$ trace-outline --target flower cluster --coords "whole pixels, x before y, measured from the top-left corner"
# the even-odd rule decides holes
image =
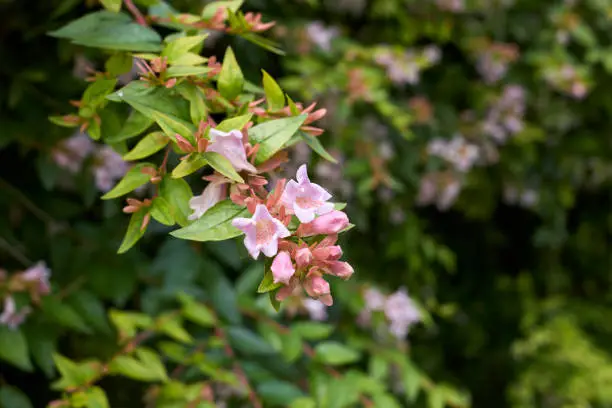
[[[418,52],[410,49],[399,53],[389,48],[383,47],[376,52],[374,58],[377,64],[386,68],[388,78],[394,83],[399,84],[409,84],[414,85],[419,82],[421,70],[437,63],[441,58],[441,50],[435,46],[431,45]]]
[[[245,183],[236,183],[217,173],[204,178],[210,182],[200,195],[194,197],[188,202],[193,212],[189,219],[198,219],[217,203],[228,197],[236,204],[246,207],[253,216],[249,218],[237,217],[231,224],[245,234],[244,243],[247,250],[255,260],[262,254],[273,259],[270,266],[273,282],[279,289],[275,297],[280,301],[304,289],[308,295],[330,306],[332,302],[329,284],[323,277],[327,273],[347,280],[354,272],[348,263],[339,261],[343,250],[336,244],[337,234],[349,226],[348,216],[343,212],[335,210],[329,193],[319,185],[311,182],[308,176],[306,165],[302,165],[297,171],[296,180],[279,179],[270,194],[265,187],[269,182],[258,173],[268,172],[279,166],[287,155],[283,151],[257,167],[253,165],[258,146],[252,146],[248,141],[248,131],[233,130],[225,133],[211,127],[208,131],[209,138],[197,146],[205,151],[212,151],[226,157],[235,169],[244,175]]]
[[[383,312],[388,324],[388,330],[395,338],[402,339],[406,337],[411,326],[417,323],[421,320],[421,313],[415,303],[409,296],[405,288],[401,288],[389,296],[385,296],[382,292],[374,288],[369,288],[364,292],[363,297],[365,302],[365,306],[358,318],[359,322],[363,325],[369,325],[372,320],[372,314],[376,312]]]
[[[453,139],[449,140],[438,138],[433,139],[427,146],[427,152],[431,155],[439,156],[453,165],[456,170],[463,173],[468,171],[478,159],[480,155],[479,148],[477,145],[467,142],[464,137],[460,135],[456,135]]]
[[[431,204],[435,204],[440,211],[444,211],[450,208],[457,198],[461,190],[462,186],[461,180],[456,173],[448,171],[449,172],[434,172],[426,174],[421,179],[416,203],[421,206],[425,206]]]
[[[498,143],[503,143],[511,136],[523,130],[524,126],[523,118],[525,113],[525,91],[521,86],[515,85],[509,85],[505,87],[501,96],[490,108],[482,125],[483,132],[489,135]]]
[[[476,68],[478,72],[482,77],[486,84],[490,84],[495,83],[505,76],[510,63],[516,60],[519,56],[519,51],[517,46],[513,44],[497,43],[492,43],[480,50],[479,50],[476,63]]]
[[[52,150],[51,155],[54,162],[60,167],[65,169],[74,174],[82,170],[85,161],[88,157],[92,157],[92,168],[97,188],[103,192],[109,191],[117,180],[124,176],[128,169],[128,164],[123,160],[121,156],[108,146],[101,146],[96,144],[84,133],[79,133],[71,137],[62,141]]]
[[[551,66],[545,68],[543,74],[545,81],[554,87],[568,94],[577,99],[583,99],[587,94],[589,89],[585,79],[585,73],[569,64],[565,64],[560,66]]]
[[[322,22],[318,21],[314,21],[307,25],[306,29],[306,33],[309,40],[322,50],[328,52],[331,50],[331,41],[339,35],[339,30],[334,27],[326,27]]]
[[[5,325],[12,329],[16,328],[23,323],[28,314],[31,313],[31,307],[27,305],[18,310],[16,302],[12,294],[22,292],[28,292],[33,303],[39,303],[41,296],[48,295],[51,291],[49,280],[51,272],[43,261],[38,263],[29,268],[24,271],[8,276],[6,272],[0,269],[0,287],[1,291],[6,293],[3,303],[3,309],[0,315],[0,324]]]

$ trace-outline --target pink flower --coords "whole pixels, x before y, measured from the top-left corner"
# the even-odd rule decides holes
[[[205,212],[227,196],[227,189],[225,183],[220,183],[210,182],[203,191],[201,195],[195,196],[189,200],[189,205],[193,212],[189,217],[190,220],[194,220],[200,218]]]
[[[369,288],[364,292],[365,309],[368,311],[379,311],[383,309],[385,305],[386,298],[382,292],[375,288]]]
[[[274,278],[274,283],[282,283],[288,285],[290,280],[293,276],[295,272],[295,269],[292,263],[290,255],[287,251],[283,251],[278,253],[274,259],[271,266],[271,270]]]
[[[308,313],[311,320],[322,321],[327,320],[326,306],[318,300],[313,299],[309,298],[305,298],[302,302],[302,304]]]
[[[253,165],[247,161],[245,148],[242,140],[244,135],[238,130],[233,130],[228,133],[220,131],[212,128],[209,133],[210,139],[210,143],[207,148],[207,151],[219,153],[229,160],[236,170],[245,170],[252,173],[256,173],[257,171]]]
[[[318,274],[311,275],[313,276],[308,276],[304,282],[304,288],[309,296],[320,301],[327,306],[331,306],[333,304],[333,300],[331,296],[329,283]]]
[[[312,262],[313,258],[313,254],[308,247],[304,247],[297,250],[296,253],[295,258],[298,268],[302,268],[307,266]]]
[[[393,294],[388,297],[384,306],[384,312],[390,323],[389,328],[391,333],[398,338],[402,338],[406,336],[410,326],[420,321],[421,319],[421,313],[412,299],[408,295],[407,291],[403,288],[401,288]]]
[[[116,180],[122,178],[127,171],[129,166],[122,158],[122,157],[109,146],[103,146],[94,153],[95,159],[94,172],[95,182],[98,189],[103,192],[111,190]]]
[[[348,226],[349,222],[347,215],[341,211],[335,210],[318,217],[313,221],[309,223],[303,224],[298,227],[298,233],[302,236],[309,236],[322,234],[326,235],[335,234],[339,232]]]
[[[16,310],[16,305],[14,300],[10,295],[4,299],[4,308],[2,314],[0,314],[0,323],[5,325],[12,329],[16,329],[20,325],[22,324],[28,314],[30,313],[31,309],[27,306],[23,308],[19,311]]]
[[[84,133],[79,133],[74,136],[62,141],[59,145],[52,150],[52,159],[59,167],[64,168],[73,173],[76,173],[80,170],[84,160],[93,150],[95,145],[89,137]]]
[[[336,261],[332,261],[328,263],[328,268],[326,268],[330,274],[346,280],[350,278],[354,272],[354,270],[351,265],[347,262]]]
[[[49,279],[51,272],[44,262],[41,261],[29,268],[21,275],[21,279],[26,282],[31,283],[37,283],[37,292],[42,295],[50,294],[50,286]]]
[[[318,247],[313,250],[313,255],[316,260],[325,261],[338,260],[342,255],[342,250],[340,246],[336,245],[330,245],[332,246]]]
[[[259,203],[252,218],[235,218],[232,222],[233,226],[243,231],[246,236],[244,242],[245,246],[250,254],[254,259],[258,258],[260,252],[269,257],[276,255],[278,251],[278,239],[287,237],[291,235],[287,228],[278,220],[271,215],[265,205]]]
[[[313,221],[316,214],[320,215],[328,213],[333,210],[333,204],[325,202],[330,199],[331,195],[319,185],[311,182],[308,177],[306,164],[304,164],[297,169],[296,177],[297,181],[289,180],[281,197],[281,201],[287,208],[293,212],[302,223],[307,223]]]

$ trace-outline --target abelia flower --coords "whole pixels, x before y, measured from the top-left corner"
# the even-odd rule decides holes
[[[308,295],[315,299],[317,299],[327,306],[331,306],[333,303],[333,299],[330,292],[330,286],[328,282],[319,274],[315,271],[309,273],[304,282],[304,288]]]
[[[94,149],[95,145],[86,133],[79,133],[65,140],[64,140],[53,149],[51,156],[54,162],[60,167],[66,169],[72,173],[76,173],[80,170],[84,160]]]
[[[193,212],[188,218],[190,220],[194,220],[200,218],[209,209],[222,200],[227,197],[227,185],[224,183],[210,182],[200,195],[192,197],[189,201],[189,205]]]
[[[103,192],[106,192],[112,189],[115,181],[123,177],[127,171],[129,166],[122,158],[122,157],[109,146],[103,146],[94,153],[95,160],[94,171],[95,182],[98,189]]]
[[[274,218],[269,212],[265,205],[258,203],[252,218],[236,218],[232,221],[232,225],[245,233],[244,243],[250,255],[256,260],[262,251],[268,257],[274,257],[278,251],[278,239],[285,238],[291,235],[288,229],[279,220]]]
[[[330,261],[339,259],[342,255],[342,251],[341,247],[337,245],[323,246],[320,245],[314,249],[313,248],[312,254],[315,259],[321,261]]]
[[[333,210],[333,204],[326,202],[332,197],[327,191],[317,184],[310,182],[307,172],[307,168],[304,163],[297,171],[296,176],[297,182],[291,179],[286,185],[280,200],[287,209],[294,213],[302,223],[308,223],[314,220],[316,215],[320,215],[328,213]]]
[[[332,27],[327,27],[323,25],[321,21],[315,21],[307,25],[306,32],[310,40],[320,48],[325,51],[331,51],[331,43],[334,38],[338,36],[339,32],[338,28]]]
[[[258,172],[252,164],[248,162],[244,145],[242,133],[238,130],[233,130],[229,132],[223,132],[216,129],[210,129],[209,135],[210,137],[210,142],[206,150],[208,151],[219,153],[229,160],[235,169],[239,171],[245,170],[252,173]]]
[[[27,316],[32,310],[28,307],[24,307],[19,311],[17,311],[16,306],[14,299],[10,295],[4,299],[4,308],[2,314],[0,314],[0,324],[3,324],[7,326],[11,329],[15,329],[22,324]]]
[[[348,216],[343,211],[335,210],[318,217],[309,223],[302,224],[299,226],[297,231],[298,235],[302,236],[323,235],[336,234],[348,226],[349,224]]]
[[[383,309],[385,304],[385,297],[383,293],[379,290],[375,288],[368,288],[364,293],[363,298],[364,296],[365,306],[366,310],[371,311],[379,311]]]
[[[305,298],[302,302],[303,307],[305,308],[311,320],[320,321],[327,320],[327,314],[326,307],[321,301],[314,299],[309,298]]]
[[[271,268],[274,283],[282,283],[288,285],[295,272],[290,255],[287,251],[282,251],[277,254],[272,263]]]
[[[332,261],[328,263],[326,271],[331,274],[340,278],[344,279],[348,279],[353,275],[354,271],[352,267],[348,262],[336,261]]]
[[[385,299],[384,311],[385,315],[390,322],[389,330],[396,338],[402,338],[407,335],[409,327],[421,320],[421,314],[413,300],[408,296],[407,292],[403,287]]]
[[[303,247],[305,248],[299,248],[296,252],[295,256],[296,264],[299,268],[303,268],[307,266],[312,262],[313,258],[313,252],[307,247]]]
[[[49,294],[51,290],[50,287],[49,279],[51,272],[44,262],[41,261],[29,268],[19,276],[24,282],[36,284],[36,293],[40,295],[44,295]]]

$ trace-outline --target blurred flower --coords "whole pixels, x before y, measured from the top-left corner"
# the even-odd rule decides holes
[[[510,205],[514,205],[517,204],[525,208],[532,208],[538,203],[539,199],[539,194],[537,190],[530,188],[519,189],[516,186],[508,185],[504,187],[503,194],[503,198],[506,203]]]
[[[467,172],[473,165],[480,156],[480,152],[478,146],[467,142],[461,135],[457,135],[449,141],[439,138],[432,139],[427,147],[427,152],[431,155],[439,156],[453,165],[459,172]]]
[[[49,280],[51,273],[50,269],[46,265],[44,261],[40,261],[19,275],[20,279],[25,283],[34,284],[33,291],[36,296],[49,294],[51,290]]]
[[[105,192],[111,190],[116,180],[117,180],[123,177],[129,168],[128,163],[126,163],[118,153],[108,146],[102,146],[94,152],[94,174],[96,186],[100,191]]]
[[[410,99],[408,104],[414,115],[415,122],[419,124],[424,124],[428,123],[431,119],[433,115],[433,106],[426,97],[418,96]]]
[[[423,55],[428,62],[433,65],[440,61],[442,54],[440,49],[435,45],[427,45],[423,50]]]
[[[525,112],[525,91],[521,86],[515,85],[509,85],[504,88],[502,94],[488,111],[485,120],[482,124],[482,131],[490,136],[498,143],[504,143],[508,137],[522,131],[524,127],[523,119]]]
[[[375,288],[369,288],[365,290],[363,296],[366,310],[370,311],[380,311],[384,309],[386,299],[383,293],[379,290]]]
[[[217,203],[227,197],[227,186],[225,183],[215,182],[210,182],[203,191],[201,195],[192,197],[189,201],[189,205],[193,212],[188,218],[194,220],[200,218],[209,209]]]
[[[73,173],[79,172],[85,159],[94,149],[95,145],[87,134],[83,133],[78,133],[73,136],[60,142],[51,152],[51,156],[53,160],[58,166],[67,170]]]
[[[321,49],[325,51],[331,51],[331,41],[339,35],[339,30],[335,27],[326,27],[322,22],[318,21],[314,21],[307,25],[306,32],[310,40],[315,44]]]
[[[586,81],[586,74],[583,70],[579,70],[571,65],[567,64],[559,66],[545,66],[543,72],[543,77],[550,85],[559,90],[564,92],[577,99],[583,99],[587,94],[589,90]]]
[[[435,0],[436,4],[438,8],[445,11],[456,12],[460,12],[464,10],[465,9],[464,0]]]
[[[497,43],[488,44],[484,49],[479,50],[476,65],[476,69],[483,78],[486,83],[491,84],[500,80],[507,72],[509,63],[515,61],[519,55],[519,51],[517,46],[513,44]]]
[[[439,211],[445,211],[450,208],[457,198],[461,190],[461,181],[452,173],[447,172],[443,173],[428,173],[421,178],[420,186],[416,204],[422,206],[435,203]]]
[[[327,307],[320,301],[315,299],[309,298],[305,298],[302,302],[303,307],[304,307],[309,315],[311,320],[322,321],[327,320]]]
[[[332,196],[327,191],[317,184],[310,182],[307,172],[307,168],[304,163],[297,171],[296,176],[297,181],[291,180],[287,183],[280,199],[289,212],[295,214],[301,223],[308,223],[314,220],[316,215],[320,215],[328,213],[333,210],[333,204],[327,202]]]
[[[421,319],[421,314],[414,302],[408,295],[405,289],[401,288],[386,299],[384,307],[384,312],[390,323],[389,330],[396,338],[404,338],[407,334],[410,326],[420,321]]]
[[[15,329],[22,324],[27,316],[31,312],[31,308],[27,306],[22,308],[20,311],[17,311],[15,302],[12,296],[7,296],[4,300],[4,307],[2,312],[0,315],[0,324],[4,324],[11,329]]]
[[[256,260],[261,252],[268,257],[274,257],[278,250],[278,240],[292,235],[282,223],[271,215],[265,205],[259,203],[252,218],[236,218],[232,221],[232,225],[245,233],[244,243],[250,255]]]

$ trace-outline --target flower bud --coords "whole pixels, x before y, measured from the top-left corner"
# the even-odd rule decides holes
[[[302,268],[308,266],[311,262],[313,259],[313,254],[308,247],[304,247],[297,250],[296,253],[295,258],[298,268]]]
[[[341,211],[335,210],[318,217],[309,223],[303,224],[298,228],[298,234],[302,236],[309,236],[322,234],[325,235],[337,233],[348,226],[349,222],[347,215]]]
[[[330,293],[330,287],[328,282],[324,278],[317,274],[316,274],[307,278],[304,283],[304,288],[308,294],[310,296],[321,301],[324,305],[330,306],[334,303]]]
[[[315,248],[313,251],[313,255],[315,259],[323,261],[334,261],[339,259],[342,255],[342,251],[341,247],[337,245],[322,247]]]
[[[333,275],[346,280],[350,278],[354,272],[353,268],[349,263],[345,262],[335,261],[329,262],[329,273]]]
[[[290,280],[295,272],[295,268],[293,267],[289,253],[285,251],[282,251],[277,254],[273,261],[271,266],[271,270],[273,275],[274,283],[282,283],[288,285]]]

